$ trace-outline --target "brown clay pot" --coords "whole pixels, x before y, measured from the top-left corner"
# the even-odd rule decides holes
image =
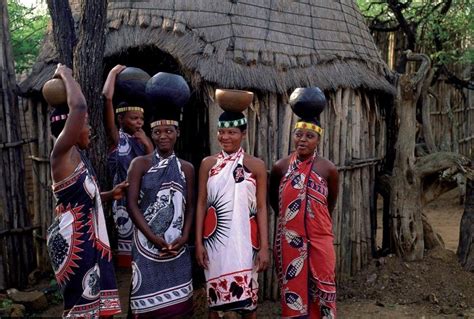
[[[66,91],[65,86],[62,79],[55,78],[46,82],[43,87],[42,92],[43,96],[46,101],[50,106],[55,107],[66,104],[67,102],[67,95]]]
[[[224,111],[237,112],[241,112],[248,108],[251,103],[252,103],[254,94],[249,91],[236,90],[228,89],[216,89],[215,94],[215,100],[218,104]]]

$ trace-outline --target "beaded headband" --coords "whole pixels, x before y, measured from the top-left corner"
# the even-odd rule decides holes
[[[179,126],[179,122],[174,120],[158,120],[151,123],[150,124],[150,128],[153,128],[159,125],[168,125]]]
[[[302,121],[296,123],[294,128],[297,129],[306,129],[311,130],[319,134],[320,135],[322,135],[324,131],[321,127],[315,124]]]
[[[245,117],[237,120],[223,121],[218,121],[218,128],[232,128],[239,127],[245,124],[247,124],[247,120]]]
[[[62,114],[60,115],[59,115],[51,117],[50,122],[53,123],[58,121],[67,119],[68,115],[66,114]]]
[[[142,107],[136,106],[129,106],[125,107],[121,107],[117,109],[116,110],[115,112],[116,114],[129,111],[139,111],[143,113],[144,111]]]

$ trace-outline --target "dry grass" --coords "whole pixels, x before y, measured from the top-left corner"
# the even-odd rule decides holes
[[[181,0],[149,0],[145,1],[110,1],[108,15],[109,29],[105,57],[121,53],[132,47],[154,46],[173,56],[194,84],[205,82],[215,84],[220,87],[243,88],[283,94],[299,86],[318,86],[325,90],[334,90],[340,87],[351,88],[361,88],[393,93],[393,88],[386,79],[390,72],[381,58],[372,38],[354,1],[328,1],[324,0],[302,1],[281,0],[268,2],[263,0],[248,1],[204,0],[187,1]],[[21,84],[22,93],[38,91],[53,72],[57,57],[52,41],[51,33],[48,33],[43,49],[30,77]]]

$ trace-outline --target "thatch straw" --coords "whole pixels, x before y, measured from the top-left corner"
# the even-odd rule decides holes
[[[317,85],[324,89],[336,89],[340,87],[362,88],[393,93],[393,87],[385,80],[389,73],[354,2],[346,0],[333,1],[313,0],[308,3],[287,0],[271,1],[257,0],[249,1],[205,0],[183,1],[148,0],[144,1],[110,1],[108,12],[109,33],[107,39],[105,56],[110,57],[133,47],[153,46],[173,56],[185,71],[194,78],[194,83],[201,81],[210,82],[222,87],[243,88],[280,93],[284,93],[296,87]],[[49,38],[45,42],[40,58],[31,75],[20,87],[23,92],[37,91],[53,72],[50,64],[54,62],[56,54]]]

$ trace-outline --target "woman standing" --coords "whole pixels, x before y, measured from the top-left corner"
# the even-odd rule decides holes
[[[130,185],[127,198],[130,216],[135,226],[132,250],[132,283],[130,305],[133,317],[163,318],[180,317],[192,312],[193,295],[191,260],[190,252],[186,244],[191,228],[194,211],[194,168],[192,164],[176,157],[173,148],[180,133],[178,126],[179,112],[166,112],[166,108],[174,108],[161,100],[160,111],[156,120],[150,124],[155,150],[152,154],[138,157],[132,161],[128,175]],[[165,75],[166,79],[177,77],[185,83],[181,76]],[[160,100],[154,102],[160,105]],[[187,93],[189,99],[189,88]]]
[[[94,171],[88,159],[83,152],[89,145],[90,128],[87,119],[87,106],[79,84],[75,81],[69,68],[59,64],[54,76],[63,80],[67,94],[67,106],[56,108],[51,117],[51,130],[56,139],[50,158],[53,183],[53,192],[57,200],[56,215],[53,223],[48,230],[47,245],[53,268],[64,299],[64,317],[84,317],[88,318],[113,315],[121,312],[111,253],[101,200],[120,199],[127,183],[118,184],[112,191],[99,193]]]
[[[338,173],[334,164],[317,153],[317,148],[320,142],[323,131],[317,118],[326,104],[324,94],[317,88],[309,88],[307,92],[295,91],[289,99],[295,114],[305,117],[296,123],[293,133],[293,141],[295,150],[291,155],[276,162],[271,171],[270,184],[270,201],[275,212],[279,212],[278,227],[275,243],[275,257],[281,290],[282,317],[288,318],[304,316],[311,318],[336,318],[335,254],[333,244],[332,221],[331,215],[336,202],[338,190]],[[304,108],[312,103],[313,111]]]
[[[198,264],[205,269],[206,285],[209,309],[209,318],[218,318],[224,311],[239,311],[244,318],[256,318],[257,297],[258,289],[257,273],[266,269],[269,263],[266,198],[267,174],[263,161],[245,153],[241,147],[242,140],[246,133],[246,119],[243,114],[225,111],[219,118],[217,138],[222,148],[221,152],[203,159],[199,174],[199,189],[196,222],[196,256]]]
[[[123,91],[132,91],[130,92],[117,92],[120,97],[119,103],[115,109],[115,113],[113,103],[117,76],[127,68],[122,65],[116,65],[109,73],[103,88],[102,93],[105,99],[105,108],[104,117],[108,143],[108,168],[113,180],[113,185],[116,185],[126,180],[127,176],[127,172],[131,162],[136,157],[151,153],[153,150],[153,145],[142,129],[144,122],[144,105],[146,102],[145,91],[146,79],[150,77],[143,70],[132,68],[132,72],[136,72],[138,76],[141,76],[142,80],[129,81],[128,85],[124,85]],[[117,262],[119,267],[130,267],[131,260],[132,222],[127,211],[127,203],[125,197],[112,203],[112,207],[113,215],[118,233]],[[115,127],[115,115],[117,116],[119,128]]]

